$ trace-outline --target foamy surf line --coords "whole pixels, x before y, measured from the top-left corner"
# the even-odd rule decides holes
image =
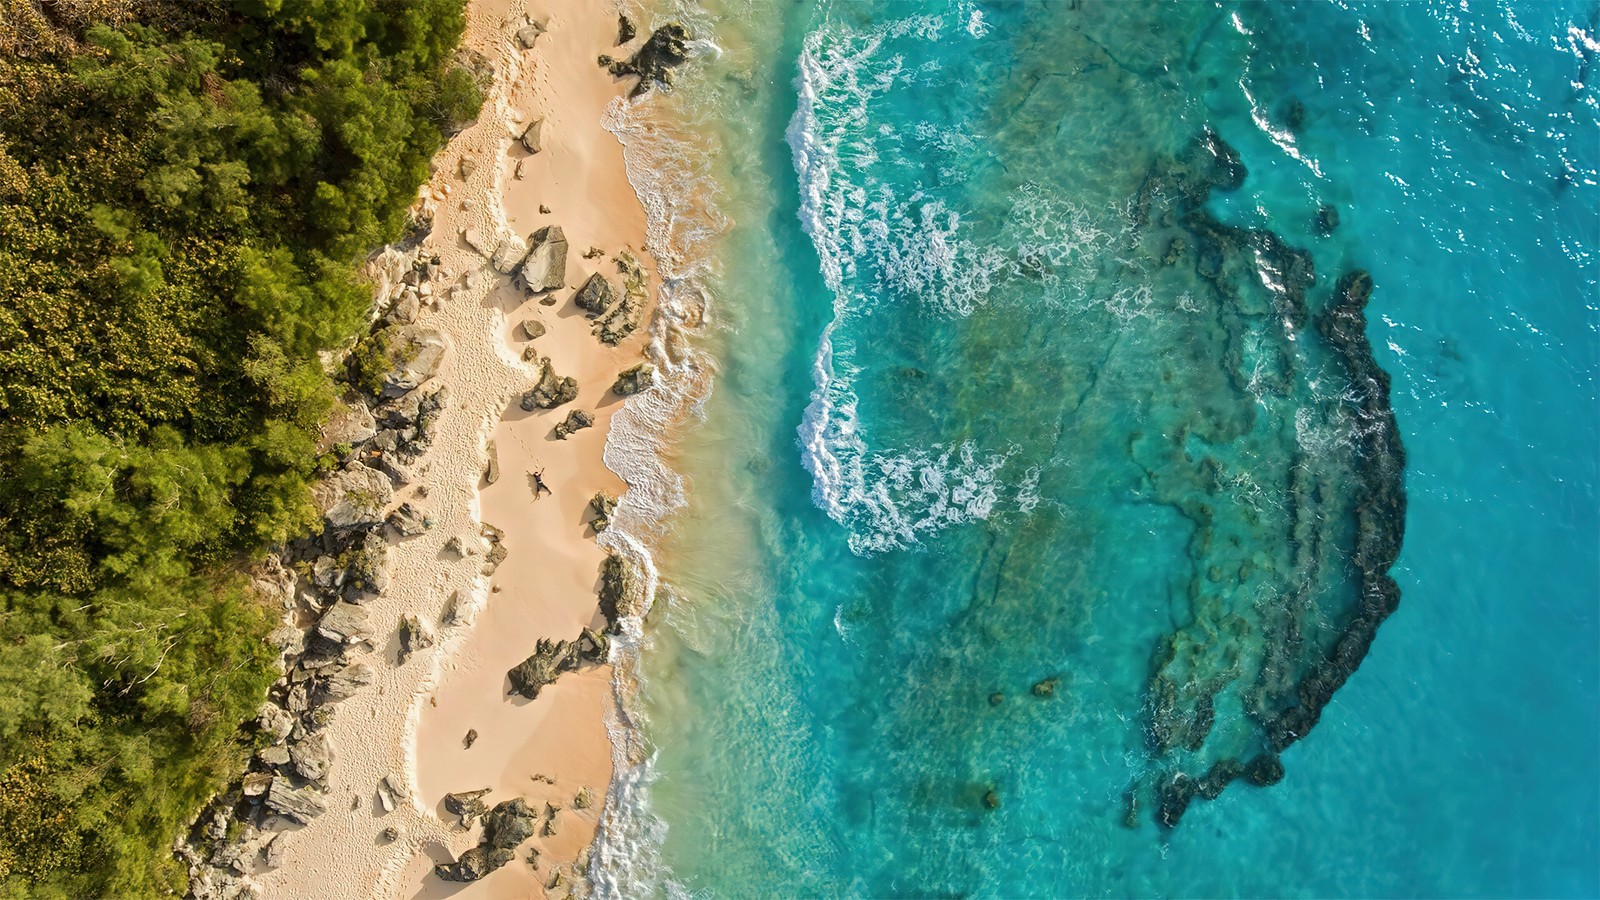
[[[709,173],[710,147],[696,148],[689,135],[674,130],[659,98],[636,102],[618,98],[609,105],[603,125],[623,145],[627,178],[646,213],[646,251],[656,263],[658,286],[646,352],[659,373],[654,389],[630,397],[612,419],[603,454],[604,464],[627,484],[609,527],[597,540],[605,550],[627,557],[640,571],[644,596],[640,616],[627,619],[612,646],[614,705],[605,718],[612,749],[613,776],[589,859],[588,886],[594,897],[686,896],[660,858],[667,824],[650,809],[649,788],[655,777],[654,757],[644,733],[645,718],[638,702],[645,639],[642,620],[652,606],[660,580],[651,545],[662,536],[667,522],[686,505],[683,479],[665,461],[678,429],[694,416],[711,392],[714,362],[696,340],[707,319],[713,297],[705,279],[711,268],[712,244],[729,226],[710,202],[716,190]],[[720,48],[703,38],[690,44],[695,56],[721,56]]]

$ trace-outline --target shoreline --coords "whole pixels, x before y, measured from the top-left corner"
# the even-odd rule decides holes
[[[559,894],[580,879],[612,779],[613,745],[607,727],[617,715],[610,664],[583,664],[527,700],[507,693],[507,671],[530,656],[538,639],[576,640],[585,628],[605,629],[597,604],[598,571],[617,535],[596,542],[589,500],[598,493],[622,494],[624,482],[603,463],[612,419],[625,405],[611,389],[620,371],[643,361],[657,279],[648,255],[645,211],[629,180],[621,143],[601,125],[615,101],[632,86],[595,65],[597,54],[616,51],[617,10],[562,0],[525,10],[522,0],[471,0],[461,47],[494,67],[480,117],[438,153],[420,205],[432,215],[432,229],[411,256],[439,258],[437,309],[422,308],[413,327],[438,334],[446,348],[440,369],[417,392],[449,391],[428,451],[396,488],[389,511],[408,504],[427,526],[420,534],[388,541],[388,588],[368,602],[373,681],[340,703],[326,733],[331,754],[325,813],[274,840],[275,866],[255,876],[268,896],[520,897]],[[478,844],[480,826],[462,829],[444,805],[445,793],[485,789],[487,806],[522,796],[539,817],[540,830],[503,867],[469,884],[444,882],[432,870]],[[600,343],[571,297],[592,273],[603,273],[622,294],[616,256],[626,250],[637,256],[650,281],[639,329],[614,348]],[[502,234],[524,236],[547,225],[560,225],[569,244],[565,284],[541,299],[526,293],[488,260]],[[540,359],[577,382],[575,401],[525,412],[518,399],[540,382]],[[375,259],[381,282],[398,296],[403,262],[392,249]],[[401,658],[405,616],[419,619],[433,644]],[[593,425],[558,441],[551,429],[577,409],[593,414]],[[543,118],[540,152],[530,154],[517,139],[524,126]],[[530,16],[546,28],[527,50],[517,35]],[[534,499],[531,472],[540,472],[553,493]],[[523,321],[542,322],[546,334],[527,341]],[[492,441],[499,478],[485,478]],[[529,864],[528,849],[539,850],[537,870]],[[605,255],[587,260],[591,245]]]

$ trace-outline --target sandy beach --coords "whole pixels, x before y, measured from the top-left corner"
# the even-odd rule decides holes
[[[601,125],[606,108],[632,86],[595,65],[596,55],[616,51],[617,17],[610,4],[565,0],[472,0],[463,45],[494,71],[481,116],[437,157],[422,200],[434,223],[416,255],[438,257],[448,298],[422,310],[416,324],[444,336],[445,358],[428,386],[450,392],[428,451],[390,506],[409,503],[432,523],[422,535],[390,541],[388,590],[369,601],[374,681],[340,704],[328,732],[333,757],[325,815],[279,837],[279,866],[256,875],[267,896],[290,898],[563,896],[579,874],[578,859],[592,840],[612,772],[606,718],[614,704],[609,666],[592,664],[564,675],[532,701],[508,694],[508,670],[531,655],[539,638],[574,640],[584,627],[604,628],[596,593],[605,552],[596,545],[589,502],[599,491],[620,495],[625,485],[601,463],[609,422],[624,400],[610,390],[619,372],[643,360],[644,326],[615,348],[601,344],[571,296],[594,271],[622,285],[615,258],[625,250],[637,254],[654,287],[651,262],[642,256],[646,216],[626,177],[622,147]],[[481,825],[463,829],[442,804],[446,793],[487,789],[486,805],[522,796],[540,815],[541,831],[518,849],[516,860],[470,885],[442,881],[432,871],[478,843]],[[565,287],[535,298],[489,264],[482,237],[529,233],[558,224],[569,242]],[[559,374],[577,379],[577,399],[552,409],[523,410],[518,399],[538,382],[538,362],[525,360],[527,319],[542,323],[546,332],[532,342]],[[439,626],[435,643],[399,662],[402,616],[440,623],[454,601],[456,624]],[[552,431],[573,409],[590,412],[595,424],[561,441]],[[505,558],[486,576],[484,524],[499,530]],[[385,812],[377,788],[384,778],[401,781],[411,796]],[[540,152],[530,153],[517,138],[536,119],[543,119]],[[517,35],[531,21],[546,28],[529,50]],[[492,484],[485,476],[491,445],[499,472]],[[531,474],[540,473],[550,492],[536,498]]]

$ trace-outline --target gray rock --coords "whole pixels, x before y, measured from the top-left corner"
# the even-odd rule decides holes
[[[244,797],[256,797],[263,796],[269,789],[274,777],[272,774],[264,772],[249,772],[243,776],[241,784],[241,791]]]
[[[319,794],[308,789],[293,789],[284,778],[275,778],[266,794],[265,804],[268,809],[302,824],[308,824],[313,819],[326,811],[326,803]]]
[[[561,376],[557,375],[548,357],[541,357],[538,363],[541,369],[540,379],[533,389],[524,394],[521,401],[521,408],[526,411],[532,411],[536,409],[549,409],[575,400],[578,392],[578,385],[576,379],[570,376]]]
[[[432,520],[424,516],[422,512],[409,502],[405,502],[387,517],[386,524],[394,533],[401,537],[412,537],[422,534],[432,526]]]
[[[568,248],[568,243],[560,226],[545,226],[532,233],[528,241],[530,250],[521,267],[520,277],[527,290],[534,293],[553,291],[565,285]]]
[[[491,264],[499,273],[508,275],[512,274],[523,261],[527,254],[528,248],[526,243],[519,237],[513,234],[507,234],[500,237],[491,256]]]
[[[323,697],[329,702],[337,702],[352,696],[362,688],[371,684],[375,679],[375,674],[369,666],[362,662],[343,669],[326,680],[322,686]]]
[[[544,336],[547,332],[546,325],[540,320],[535,318],[531,318],[524,321],[521,327],[526,340],[532,341]]]
[[[392,485],[383,474],[364,466],[352,465],[334,476],[323,480],[313,487],[313,496],[330,527],[340,529],[374,525],[381,521],[383,510],[391,500],[393,492]]]
[[[420,313],[422,301],[419,295],[412,291],[407,291],[391,308],[387,316],[388,321],[402,325],[409,325],[415,322]]]
[[[442,363],[445,353],[445,338],[437,331],[416,326],[406,326],[390,338],[395,360],[394,368],[385,374],[382,395],[387,398],[398,397],[416,388],[436,374]]]
[[[564,440],[573,433],[593,426],[594,420],[593,415],[583,410],[571,410],[563,422],[559,423],[554,430],[554,435],[559,439]]]
[[[525,49],[530,49],[534,46],[536,39],[546,31],[546,26],[544,22],[538,22],[530,21],[528,24],[518,29],[516,33],[517,40]]]
[[[347,551],[346,574],[344,581],[344,598],[359,603],[368,594],[379,594],[387,588],[388,582],[387,561],[388,543],[375,528],[366,534],[360,544]]]
[[[261,731],[269,736],[274,744],[281,743],[286,740],[293,729],[295,719],[286,711],[273,703],[265,703],[258,709],[257,724]]]
[[[287,842],[279,839],[282,835],[274,835],[264,848],[263,861],[267,867],[275,869],[282,867],[287,848]]]
[[[462,240],[475,252],[482,257],[491,258],[498,247],[498,241],[476,228],[464,227],[460,233]]]
[[[332,752],[325,734],[317,731],[290,745],[289,750],[294,772],[306,781],[321,782],[327,775],[332,763]]]
[[[316,633],[331,641],[341,644],[353,643],[369,635],[368,622],[369,614],[365,608],[345,601],[341,601],[332,605],[317,623]]]
[[[458,165],[458,171],[463,179],[469,178],[476,171],[478,164],[476,157],[471,154],[463,154],[460,158]]]
[[[650,388],[654,384],[656,373],[655,367],[649,363],[640,363],[621,372],[612,387],[612,391],[619,396],[632,396]]]
[[[593,273],[573,295],[574,304],[592,314],[597,315],[605,312],[616,299],[616,293],[610,282],[601,273]]]
[[[531,122],[522,132],[519,139],[526,150],[530,153],[539,153],[542,149],[542,143],[544,119],[540,118]]]
[[[257,752],[256,757],[263,765],[275,768],[289,765],[291,758],[289,749],[285,746],[271,746]]]
[[[338,405],[324,429],[324,440],[328,446],[344,445],[354,447],[372,438],[376,431],[376,425],[372,416],[365,405],[360,403]]]
[[[498,804],[485,816],[484,843],[493,848],[511,850],[535,834],[537,815],[522,797],[518,797]]]
[[[435,636],[423,621],[414,614],[408,614],[403,617],[400,632],[400,662],[405,662],[411,654],[433,646],[435,642]]]

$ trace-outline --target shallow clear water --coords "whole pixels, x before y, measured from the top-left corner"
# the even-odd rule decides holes
[[[1587,66],[1597,53],[1594,4],[1201,4],[874,2],[726,2],[693,11],[696,30],[717,43],[666,103],[678,118],[715,126],[715,206],[736,225],[708,245],[717,384],[672,455],[690,501],[655,539],[663,590],[649,624],[637,706],[652,755],[610,839],[637,863],[621,885],[713,895],[1593,895],[1600,892],[1600,739],[1596,679],[1600,569],[1596,394],[1597,103]],[[1332,313],[1340,277],[1370,272],[1365,344]],[[1261,788],[1242,779],[1182,807],[1201,778],[1281,757],[1283,781]],[[1309,731],[1307,682],[1339,687]],[[1392,376],[1390,427],[1372,362]],[[1387,569],[1400,590],[1392,617],[1381,594]],[[1315,223],[1324,203],[1339,213],[1331,234]]]

